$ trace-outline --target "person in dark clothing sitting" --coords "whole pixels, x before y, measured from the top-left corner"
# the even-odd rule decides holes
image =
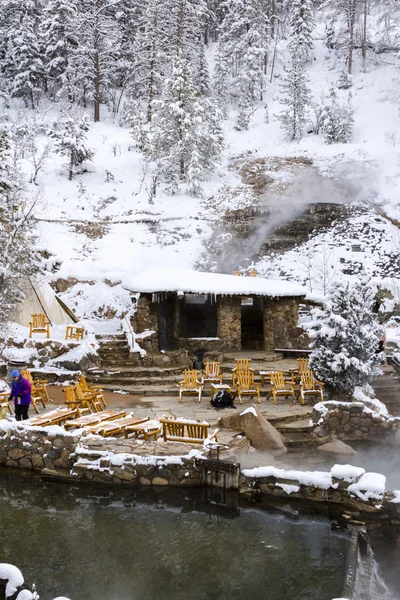
[[[9,403],[14,398],[14,408],[15,416],[17,421],[29,419],[28,412],[31,401],[31,385],[29,381],[22,376],[18,370],[13,370],[11,374],[12,380],[12,386],[11,393],[8,399]]]

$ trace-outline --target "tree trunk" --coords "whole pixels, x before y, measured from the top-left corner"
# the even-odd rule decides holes
[[[99,57],[97,49],[95,53],[94,76],[94,122],[100,122],[100,72]]]
[[[363,70],[365,73],[366,67],[366,60],[367,38],[367,18],[368,0],[364,0],[364,11],[363,32],[362,50],[363,66]]]
[[[348,58],[348,72],[351,76],[352,73],[353,59],[354,35],[355,19],[355,8],[356,0],[348,0],[349,3],[348,6],[349,11],[348,15],[349,35]]]

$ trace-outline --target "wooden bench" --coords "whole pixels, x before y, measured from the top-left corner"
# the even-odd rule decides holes
[[[79,410],[77,409],[72,409],[65,407],[60,407],[49,412],[29,419],[23,422],[24,425],[41,426],[60,425],[62,422],[80,415]]]
[[[83,327],[78,326],[74,326],[68,325],[66,328],[66,332],[65,339],[75,339],[78,341],[82,339],[83,339],[84,335],[85,332]]]
[[[170,441],[202,444],[206,438],[218,440],[217,439],[218,428],[209,437],[208,432],[210,425],[209,423],[186,419],[181,419],[161,418],[160,422],[163,428],[163,437],[164,441]]]
[[[284,357],[288,357],[293,356],[291,357],[303,356],[307,357],[311,352],[311,349],[306,349],[284,348],[275,348],[274,351],[275,352],[283,354]]]
[[[128,439],[130,434],[132,434],[133,438],[137,438],[142,435],[144,440],[147,441],[153,436],[157,441],[158,436],[161,432],[161,426],[159,421],[155,420],[148,420],[147,422],[131,425],[125,426],[125,438]]]
[[[98,435],[105,437],[114,437],[125,434],[126,427],[134,425],[143,423],[149,420],[149,417],[141,418],[136,417],[132,416],[127,416],[118,419],[112,420],[103,421],[100,423],[91,427],[87,431],[87,433]]]
[[[82,416],[70,421],[64,422],[64,428],[67,430],[74,428],[74,429],[78,428],[94,426],[104,421],[109,421],[122,418],[126,416],[126,411],[122,410],[116,410],[109,409],[94,413]]]
[[[37,313],[39,314],[32,314],[31,316],[32,320],[29,324],[30,329],[29,334],[31,338],[33,333],[46,333],[46,337],[50,339],[50,326],[51,324],[46,315],[47,314],[43,314]]]

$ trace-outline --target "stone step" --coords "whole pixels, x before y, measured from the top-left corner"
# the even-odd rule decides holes
[[[88,377],[96,376],[101,376],[104,374],[117,375],[120,377],[154,377],[159,377],[173,375],[182,376],[182,368],[174,366],[159,367],[155,366],[134,366],[131,362],[130,366],[113,367],[109,369],[91,369],[87,371]]]
[[[99,333],[95,335],[95,338],[99,340],[100,341],[104,340],[107,341],[117,341],[122,339],[126,340],[126,334],[122,332],[120,333],[113,334],[109,333]]]
[[[396,388],[400,390],[400,383],[398,379],[396,378],[388,377],[388,378],[381,380],[375,380],[372,384],[373,389],[375,390],[379,389]]]
[[[102,388],[105,390],[116,391],[114,390],[126,392],[128,394],[137,396],[141,397],[146,396],[152,396],[156,397],[167,396],[178,397],[178,386],[151,386],[129,385],[119,385],[116,383],[111,383],[107,384],[102,384]],[[195,399],[195,395],[192,396],[192,398]],[[185,396],[188,398],[190,396]]]
[[[297,433],[293,432],[291,433],[287,433],[282,435],[283,443],[284,441],[285,446],[289,447],[306,446],[316,446],[321,444],[321,437],[317,440],[307,433],[301,432]],[[328,436],[326,440],[327,442],[330,438]]]
[[[126,359],[116,360],[118,359],[110,360],[105,360],[101,361],[102,367],[105,368],[115,369],[120,368],[125,368],[134,366],[133,357],[132,358]]]
[[[274,426],[281,434],[302,433],[309,433],[309,418],[305,419],[301,419],[288,423],[274,424]]]
[[[118,375],[105,375],[94,378],[90,378],[89,380],[101,385],[103,384],[124,385],[160,386],[161,387],[168,385],[172,386],[177,384],[180,379],[179,376],[172,375],[160,377],[118,377]]]
[[[301,420],[307,419],[307,423],[311,417],[312,413],[312,407],[310,407],[309,413],[306,415],[303,414],[299,416],[298,414],[289,414],[283,417],[279,414],[274,416],[269,413],[265,415],[267,419],[274,427],[278,429],[280,425],[289,424]],[[261,412],[265,412],[262,410],[261,408]]]
[[[129,345],[125,344],[121,344],[121,345],[110,348],[111,347],[106,347],[106,348],[102,346],[99,348],[98,352],[105,355],[110,354],[118,354],[129,353],[130,351]]]
[[[101,357],[113,359],[114,357],[117,358],[125,359],[130,356],[130,351],[128,347],[117,351],[118,350],[105,350],[99,349],[98,353]]]
[[[243,358],[249,358],[251,361],[251,363],[256,362],[264,363],[265,362],[274,362],[283,358],[283,356],[281,353],[261,351],[250,351],[246,352],[245,350],[240,352],[223,352],[223,362],[228,362],[235,363],[236,359]]]

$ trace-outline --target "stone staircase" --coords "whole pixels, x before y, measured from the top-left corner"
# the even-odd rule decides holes
[[[320,444],[321,440],[316,441],[316,439],[311,437],[309,430],[309,423],[312,411],[312,407],[310,407],[309,415],[300,418],[295,416],[283,419],[277,417],[276,419],[269,417],[268,420],[281,434],[286,447],[289,448],[309,446],[315,446]]]
[[[386,405],[390,414],[394,416],[400,416],[400,380],[396,372],[392,366],[382,366],[383,374],[372,382],[372,386],[378,399]]]
[[[133,395],[144,396],[177,396],[177,382],[182,379],[183,367],[175,365],[158,367],[159,366],[136,366],[130,357],[129,346],[124,333],[112,335],[108,334],[100,334],[96,336],[100,344],[99,355],[101,359],[101,367],[97,369],[90,369],[87,374],[88,381],[99,385],[108,390],[120,390]],[[273,353],[253,351],[245,354],[251,359],[251,366],[257,371],[264,368],[266,363],[270,363],[282,359],[282,355],[278,353]],[[222,369],[227,383],[230,379],[230,374],[235,365],[236,358],[243,357],[245,353],[226,353],[222,365]]]

